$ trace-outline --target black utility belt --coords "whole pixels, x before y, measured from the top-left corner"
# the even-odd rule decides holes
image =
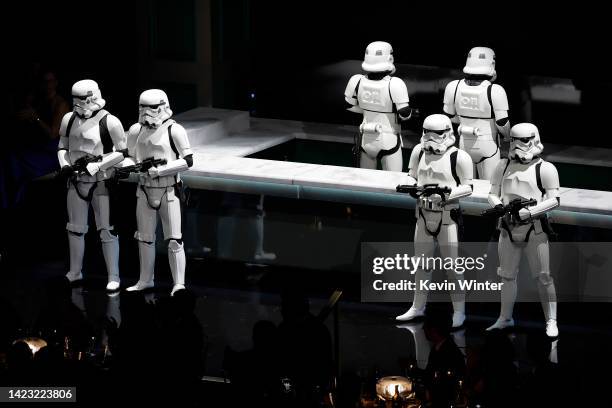
[[[491,120],[495,118],[491,116],[485,117],[477,117],[469,116],[457,115],[461,118],[470,119],[474,119]]]
[[[363,110],[369,112],[379,113],[388,114],[393,114],[396,112],[392,111],[380,111],[368,109],[360,107]]]

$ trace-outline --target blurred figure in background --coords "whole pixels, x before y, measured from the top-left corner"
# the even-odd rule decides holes
[[[452,325],[452,320],[446,312],[437,308],[431,307],[426,311],[423,329],[427,338],[431,343],[431,348],[426,369],[426,374],[425,381],[427,389],[427,395],[432,407],[447,407],[452,400],[458,380],[464,378],[466,371],[464,357],[460,350],[455,343],[450,333]]]
[[[9,130],[8,150],[2,155],[0,169],[0,208],[6,208],[19,204],[23,199],[28,183],[36,178],[52,172],[58,168],[56,157],[60,123],[63,116],[71,109],[66,101],[58,92],[59,83],[56,74],[50,70],[46,70],[32,83],[25,84],[23,92],[14,96],[15,101],[14,105],[15,111],[10,121]]]

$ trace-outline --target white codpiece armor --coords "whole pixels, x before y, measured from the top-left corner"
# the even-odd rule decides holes
[[[172,294],[185,287],[185,273],[186,261],[181,229],[180,182],[180,172],[188,169],[192,164],[192,153],[185,129],[169,117],[172,113],[169,107],[169,102],[165,92],[158,90],[149,90],[140,95],[140,122],[131,127],[128,134],[128,145],[129,155],[138,163],[149,160],[164,160],[165,164],[155,165],[140,172],[137,193],[137,231],[134,236],[138,241],[140,260],[140,277],[136,285],[129,287],[128,291],[144,290],[154,286],[155,243],[155,235],[158,213],[161,218],[164,238],[168,243],[168,254],[171,272],[174,283]]]
[[[499,319],[487,330],[507,328],[514,325],[512,314],[517,292],[516,280],[522,254],[526,255],[532,275],[537,285],[546,321],[546,332],[549,337],[558,336],[556,297],[554,282],[550,272],[549,253],[549,236],[552,232],[547,219],[547,212],[559,206],[559,180],[557,170],[553,164],[545,161],[538,156],[543,148],[537,128],[533,124],[523,123],[514,126],[511,131],[511,143],[510,158],[500,161],[494,173],[488,203],[499,209],[501,231],[498,246],[500,266],[498,272],[503,281],[501,296],[501,310]],[[509,211],[507,206],[517,203],[514,209]]]
[[[500,133],[506,140],[509,132],[508,113],[509,107],[506,93],[502,86],[493,83],[496,77],[495,66],[495,55],[492,49],[481,47],[477,47],[470,50],[464,71],[468,76],[464,79],[452,81],[446,87],[444,97],[443,110],[458,126],[457,131],[460,138],[459,147],[469,153],[474,163],[478,178],[490,180],[496,166],[500,159],[499,138]]]
[[[383,170],[402,171],[402,146],[400,121],[409,119],[411,115],[408,92],[404,81],[399,78],[390,76],[395,71],[391,45],[384,42],[375,42],[368,45],[362,67],[367,75],[358,74],[351,77],[345,90],[345,101],[351,105],[350,111],[363,114],[363,120],[360,126],[360,137],[355,146],[356,153],[360,155],[360,167],[365,168],[375,169],[380,159]]]
[[[458,200],[472,194],[473,163],[467,153],[452,146],[454,140],[452,126],[449,118],[444,115],[431,115],[426,118],[423,124],[423,135],[420,142],[412,151],[409,166],[409,183],[416,185],[418,189],[416,194],[417,202],[416,212],[417,222],[414,239],[415,255],[433,256],[436,246],[439,245],[442,257],[458,257],[459,227],[461,223],[461,215]],[[420,269],[416,271],[415,280],[417,284],[413,304],[409,310],[395,319],[402,321],[409,321],[424,315],[428,295],[428,291],[420,288],[419,282],[431,279],[432,271]],[[450,294],[454,310],[452,327],[456,328],[462,325],[465,319],[465,292],[458,290]],[[449,281],[456,281],[463,279],[462,275],[447,269]]]
[[[68,211],[68,221],[67,226],[70,257],[70,268],[66,276],[71,282],[82,279],[82,266],[85,247],[84,235],[88,229],[88,212],[90,204],[93,208],[96,225],[102,244],[103,254],[108,274],[107,290],[117,290],[120,284],[119,273],[119,242],[110,219],[109,187],[107,183],[113,172],[113,167],[123,160],[126,149],[126,139],[123,127],[120,120],[103,109],[105,103],[96,82],[91,80],[84,80],[76,82],[72,88],[74,111],[65,115],[62,120],[59,133],[58,158],[62,172],[68,179],[67,207]]]

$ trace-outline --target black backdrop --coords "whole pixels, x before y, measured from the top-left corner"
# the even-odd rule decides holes
[[[497,53],[499,82],[506,87],[512,103],[528,77],[539,76],[569,78],[582,93],[580,104],[559,110],[557,106],[543,107],[534,119],[561,141],[611,146],[611,142],[604,132],[594,132],[591,139],[575,136],[586,128],[604,129],[612,83],[609,77],[609,24],[602,6],[583,2],[573,4],[524,2],[456,2],[449,5],[436,2],[394,1],[378,2],[323,1],[284,1],[212,0],[214,106],[250,109],[257,115],[316,121],[354,123],[355,118],[343,112],[341,89],[352,72],[332,78],[322,75],[319,68],[342,61],[360,59],[368,42],[382,39],[393,44],[397,63],[461,69],[468,49],[476,45],[491,46]],[[4,16],[8,23],[3,25],[5,80],[5,91],[11,92],[28,78],[28,62],[36,61],[56,69],[66,91],[74,80],[91,76],[104,84],[104,95],[126,124],[135,119],[135,100],[145,84],[139,77],[137,50],[147,45],[139,43],[137,21],[146,17],[143,7],[160,0],[139,1],[15,3]]]

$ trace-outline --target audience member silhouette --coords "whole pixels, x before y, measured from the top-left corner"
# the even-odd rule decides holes
[[[452,325],[452,320],[448,312],[432,306],[427,308],[423,329],[427,338],[431,343],[431,349],[425,371],[425,377],[428,399],[433,407],[447,407],[449,402],[453,400],[458,381],[465,377],[465,364],[463,355],[455,343],[450,333]]]
[[[470,379],[471,387],[473,392],[472,401],[481,403],[485,406],[497,406],[501,407],[516,406],[518,390],[518,375],[513,344],[506,333],[497,330],[486,333],[485,343],[477,354],[476,363],[471,368]]]
[[[33,179],[52,172],[58,168],[57,157],[57,148],[60,124],[63,116],[70,111],[70,106],[58,92],[59,84],[55,73],[50,70],[42,71],[38,81],[38,91],[32,83],[25,84],[24,90],[15,95],[15,111],[9,124],[7,146],[7,151],[2,154],[0,170],[0,207],[5,208],[14,206],[22,201],[28,183]]]
[[[6,373],[6,377],[2,382],[3,385],[23,386],[32,385],[32,381],[31,374],[33,362],[33,354],[28,344],[22,341],[18,341],[10,346],[6,358],[6,364],[7,368]]]
[[[279,365],[280,358],[278,344],[278,329],[271,321],[262,320],[254,324],[252,338],[253,347],[249,350],[237,352],[227,347],[225,351],[224,362],[224,367],[227,371],[233,387],[242,398],[243,402],[256,402],[268,406],[275,406],[279,405],[281,391],[281,377]]]
[[[297,399],[307,404],[319,400],[329,389],[333,372],[333,361],[331,337],[329,331],[322,321],[310,313],[308,297],[298,289],[285,289],[281,295],[281,313],[283,319],[279,326],[279,337],[281,361],[281,374],[293,382]]]

